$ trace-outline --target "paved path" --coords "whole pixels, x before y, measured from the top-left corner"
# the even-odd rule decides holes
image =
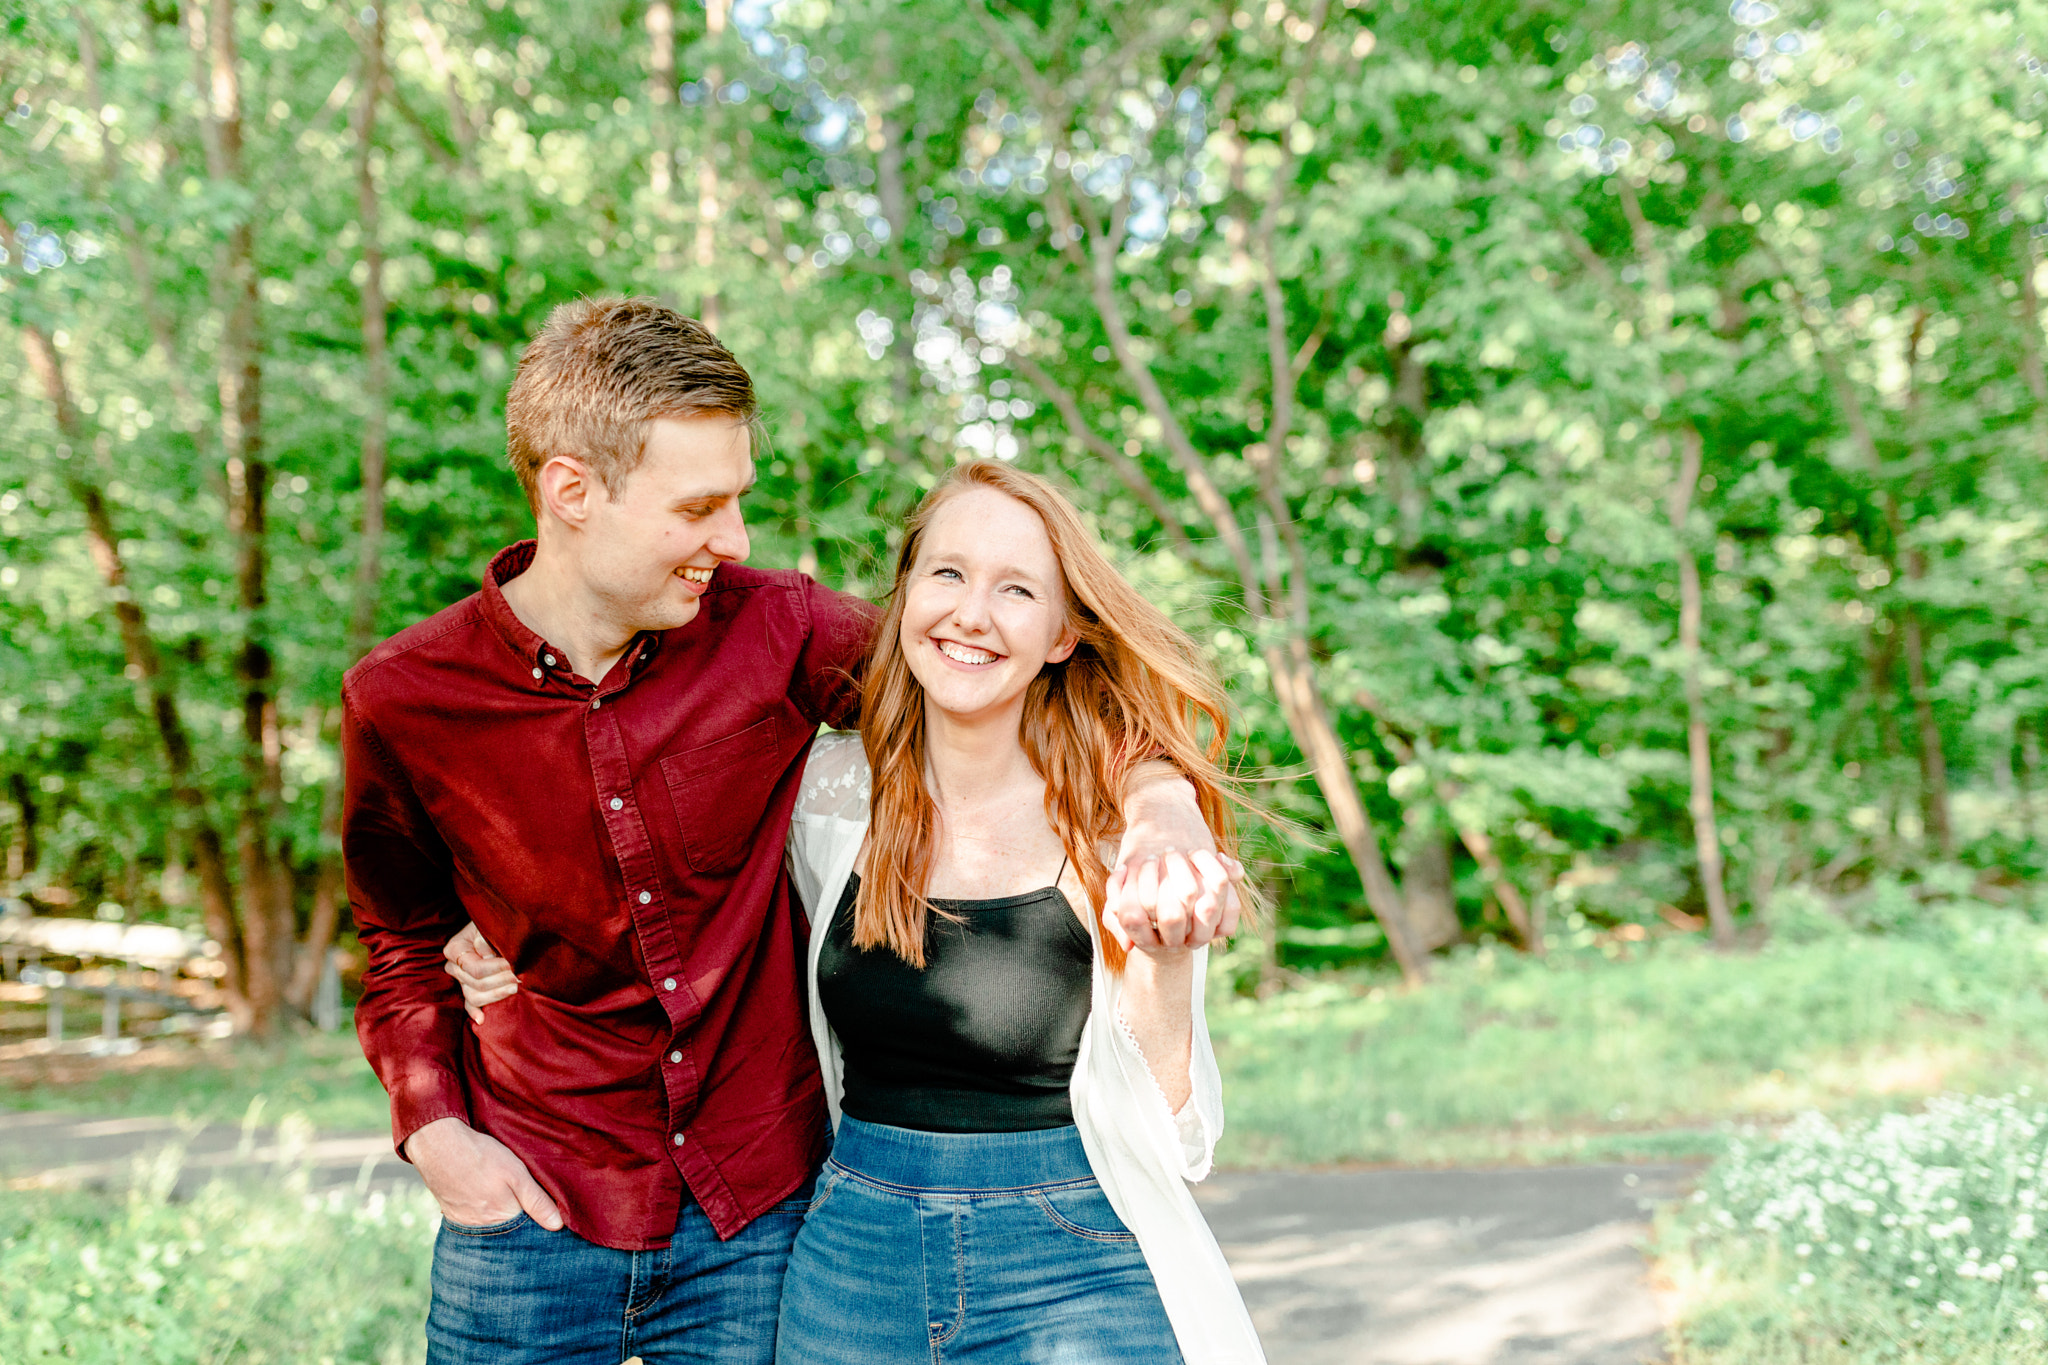
[[[1534,1169],[1221,1174],[1197,1188],[1198,1197],[1229,1258],[1273,1363],[1289,1365],[1633,1365],[1663,1359],[1660,1315],[1646,1279],[1643,1255],[1651,1207],[1684,1193],[1692,1168],[1590,1166]]]
[[[1591,1166],[1543,1169],[1235,1173],[1215,1176],[1196,1191],[1239,1280],[1274,1365],[1634,1365],[1662,1359],[1659,1316],[1640,1252],[1653,1204],[1682,1195],[1692,1168]],[[386,1188],[418,1177],[392,1155],[386,1133],[308,1134],[220,1125],[186,1130],[165,1119],[94,1119],[66,1114],[0,1112],[0,1188],[55,1184],[118,1186],[133,1178],[136,1157],[182,1141],[186,1151],[178,1185],[187,1191],[217,1176],[256,1178],[304,1165],[315,1187],[343,1184]]]
[[[237,1125],[184,1126],[162,1118],[100,1119],[64,1113],[0,1111],[0,1189],[45,1186],[118,1188],[134,1179],[138,1160],[177,1144],[184,1149],[175,1189],[183,1195],[218,1177],[257,1179],[304,1167],[314,1189],[352,1183],[388,1188],[393,1182],[417,1182],[416,1172],[393,1153],[388,1133],[313,1133],[269,1126],[246,1131]]]

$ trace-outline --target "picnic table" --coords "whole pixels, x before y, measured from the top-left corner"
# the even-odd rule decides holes
[[[218,944],[193,933],[170,926],[30,915],[15,901],[0,916],[0,990],[17,1001],[46,1004],[46,1040],[52,1048],[65,1044],[67,995],[99,996],[101,1017],[98,1042],[104,1046],[121,1039],[124,1007],[131,1002],[166,1010],[171,1031],[204,1022],[225,1022],[225,1012],[211,983],[226,975]],[[76,967],[51,966],[46,959],[77,963]]]

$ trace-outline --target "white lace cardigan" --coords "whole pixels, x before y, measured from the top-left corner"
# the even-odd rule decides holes
[[[1098,944],[1094,963],[1091,1008],[1070,1090],[1074,1119],[1092,1168],[1115,1210],[1137,1239],[1158,1287],[1186,1365],[1265,1365],[1262,1348],[1223,1255],[1186,1185],[1207,1177],[1223,1124],[1220,1079],[1202,1008],[1206,949],[1196,951],[1192,999],[1191,1098],[1176,1117],[1117,1008],[1122,980],[1108,969]],[[835,1131],[839,1122],[843,1079],[840,1048],[826,1021],[817,986],[818,965],[827,929],[855,867],[868,824],[870,771],[857,735],[827,734],[815,742],[807,764],[786,851],[792,878],[811,918],[807,959],[809,1018]]]

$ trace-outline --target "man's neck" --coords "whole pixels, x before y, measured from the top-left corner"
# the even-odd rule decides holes
[[[529,568],[503,585],[504,598],[517,619],[558,650],[567,651],[567,665],[592,683],[600,682],[623,655],[638,631],[612,621],[602,607],[549,549],[547,539],[543,537]]]

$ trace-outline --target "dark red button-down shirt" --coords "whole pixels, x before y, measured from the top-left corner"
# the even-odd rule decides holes
[[[688,626],[638,638],[598,686],[571,673],[566,657],[519,622],[501,591],[534,557],[531,541],[498,554],[479,593],[390,638],[344,679],[345,859],[350,905],[370,958],[356,1020],[365,1052],[390,1094],[396,1142],[437,1118],[456,1116],[510,1146],[584,1239],[623,1250],[666,1246],[687,1191],[726,1237],[791,1193],[821,1156],[827,1136],[821,1084],[800,1005],[801,926],[782,860],[802,759],[819,725],[850,725],[858,700],[853,677],[872,630],[874,608],[796,575],[722,565]],[[441,957],[443,943],[471,918],[522,977],[522,988],[471,1028]]]

